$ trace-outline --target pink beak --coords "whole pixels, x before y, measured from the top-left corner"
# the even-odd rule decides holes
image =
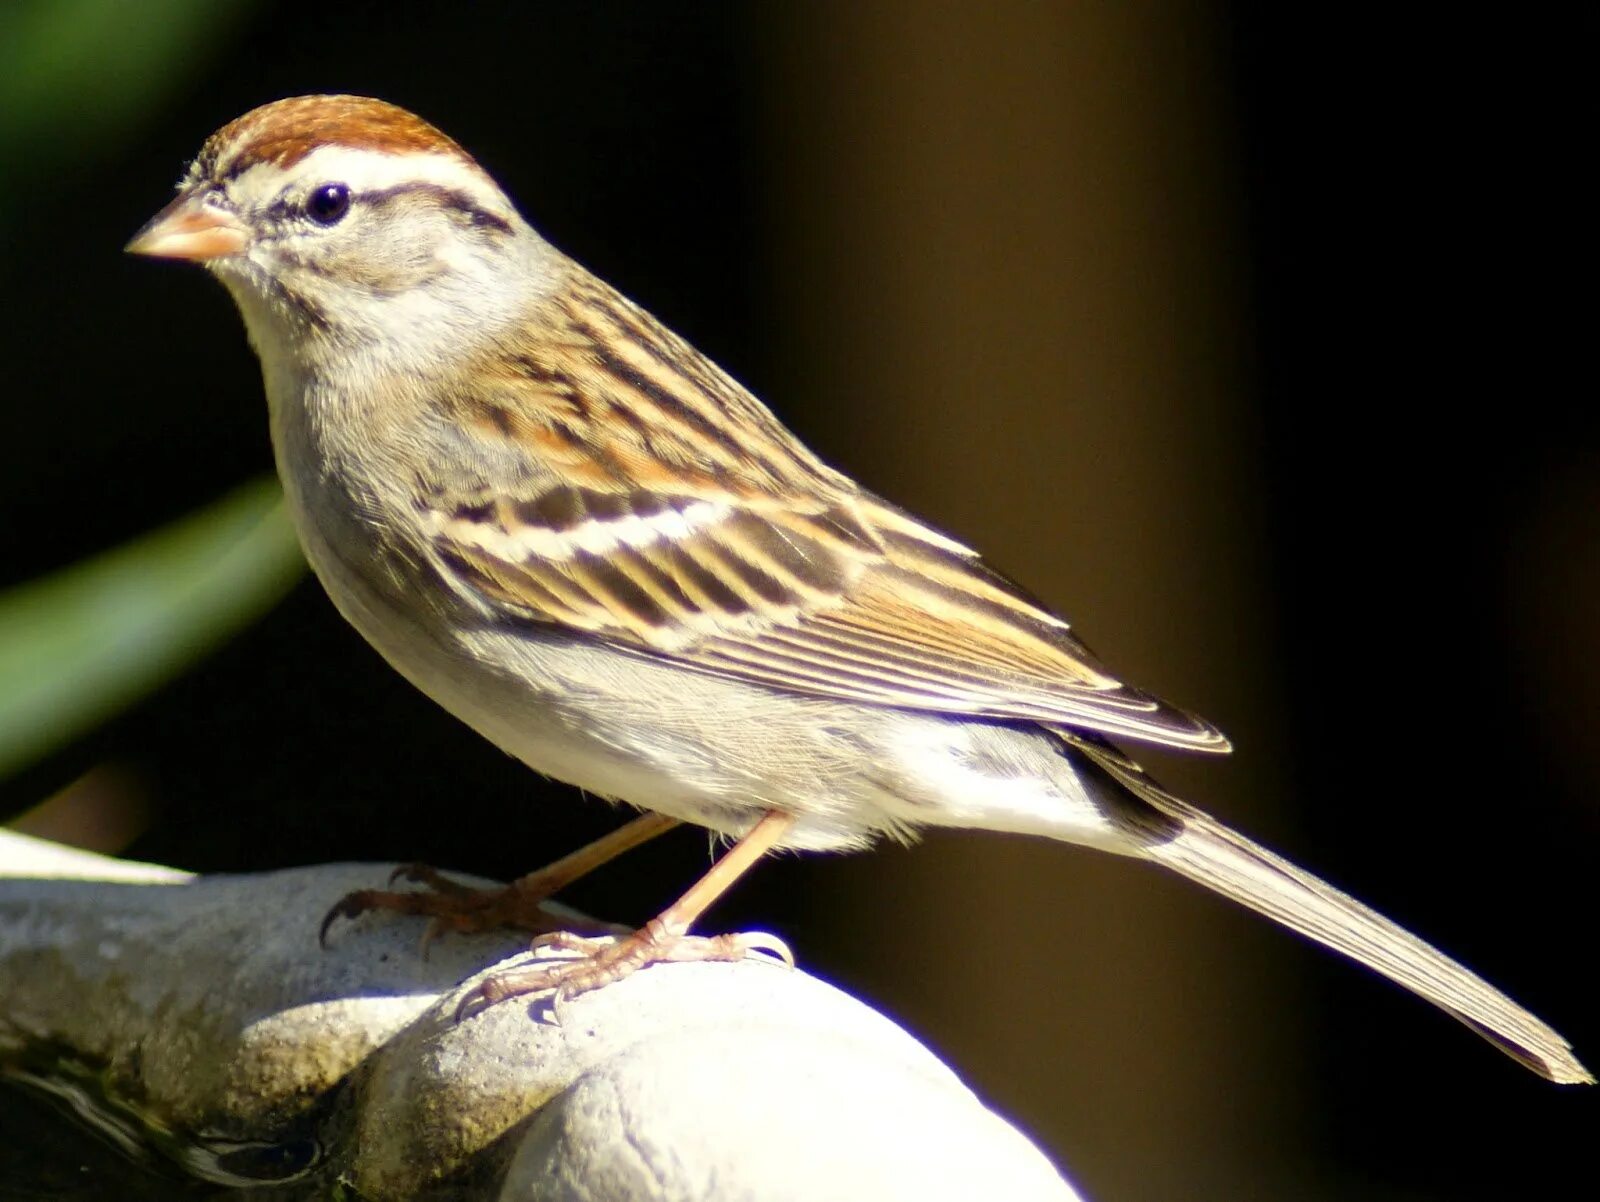
[[[192,196],[181,195],[143,227],[125,247],[127,252],[146,256],[193,261],[205,261],[239,253],[248,246],[247,230],[232,216]]]

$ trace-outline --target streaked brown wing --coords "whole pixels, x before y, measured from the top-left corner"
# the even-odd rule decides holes
[[[558,485],[527,501],[492,500],[427,511],[423,520],[442,564],[475,592],[507,610],[666,654],[685,655],[713,640],[751,638],[843,604],[855,581],[882,557],[871,532],[845,507],[818,501],[811,509],[773,504],[765,512],[722,492],[680,496],[638,490],[616,494],[582,486]]]
[[[1114,679],[1056,617],[982,563],[974,553],[868,494],[822,463],[747,391],[654,318],[575,265],[513,357],[489,347],[478,377],[496,380],[495,388],[453,399],[452,435],[472,440],[460,453],[458,489],[419,500],[423,532],[441,569],[467,591],[507,613],[581,632],[699,669],[803,693],[905,708],[1066,724],[1191,749],[1225,752],[1229,744],[1212,726]]]
[[[747,499],[701,492],[690,499],[641,491],[619,494],[561,485],[531,500],[469,504],[430,516],[439,561],[460,583],[507,612],[583,632],[690,666],[796,692],[914,709],[1058,723],[1189,749],[1226,752],[1228,743],[1211,725],[1116,681],[1059,620],[989,569],[971,552],[873,497],[818,499],[809,511],[793,500],[759,509]]]

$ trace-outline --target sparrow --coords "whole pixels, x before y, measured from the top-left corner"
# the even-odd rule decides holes
[[[843,852],[945,826],[1037,835],[1157,863],[1378,971],[1440,1007],[1532,1070],[1558,1083],[1594,1080],[1557,1032],[1470,971],[1369,908],[1164,790],[1120,746],[1125,742],[1213,754],[1230,748],[1213,725],[1117,678],[1058,616],[966,547],[822,462],[739,383],[648,313],[558,251],[530,227],[501,188],[456,142],[410,112],[376,99],[320,94],[271,102],[226,125],[207,140],[169,203],[127,246],[131,253],[200,263],[231,292],[261,363],[276,463],[305,555],[339,611],[409,682],[533,769],[644,812],[618,831],[499,892],[474,892],[419,869],[431,891],[352,894],[329,917],[380,907],[430,915],[448,928],[519,918],[560,886],[678,823],[699,824],[733,843],[702,879],[646,926],[619,939],[550,932],[545,941],[576,954],[493,974],[470,995],[477,1005],[544,990],[566,998],[660,961],[789,954],[761,933],[691,936],[691,924],[749,866],[774,849]]]

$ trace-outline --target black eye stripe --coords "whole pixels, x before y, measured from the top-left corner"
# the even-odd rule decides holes
[[[432,197],[440,206],[463,217],[475,228],[493,230],[502,235],[512,234],[512,224],[503,217],[476,204],[467,192],[432,183],[406,183],[387,188],[353,193],[343,184],[325,184],[318,187],[302,200],[291,195],[284,195],[271,202],[265,210],[265,215],[273,220],[286,222],[309,216],[320,225],[335,225],[356,204],[379,207],[406,196],[419,194]],[[321,193],[332,187],[344,188],[346,192],[345,210],[335,219],[318,218],[312,207]]]
[[[506,219],[476,204],[467,192],[438,184],[418,182],[411,182],[358,194],[357,199],[366,204],[379,206],[407,195],[423,195],[432,197],[441,207],[454,211],[467,219],[474,227],[493,229],[503,234],[511,234],[512,226]]]

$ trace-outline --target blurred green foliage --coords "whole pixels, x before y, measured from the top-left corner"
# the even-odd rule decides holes
[[[62,745],[171,676],[273,605],[301,574],[303,562],[275,480],[263,480],[245,486],[198,513],[80,565],[0,594],[0,776]]]
[[[52,577],[0,592],[0,776],[65,744],[173,675],[273,605],[300,574],[303,564],[274,480],[250,484],[184,520]],[[0,214],[25,180],[57,160],[85,151],[155,117],[162,95],[185,80],[254,5],[252,0],[0,0],[0,155],[8,165],[0,181]]]
[[[253,0],[0,0],[0,154],[8,164],[7,177],[19,178],[17,156],[23,152],[36,164],[41,157],[81,152],[87,145],[114,136],[149,115],[162,94],[188,77],[184,66],[209,61],[208,48],[255,6]]]

